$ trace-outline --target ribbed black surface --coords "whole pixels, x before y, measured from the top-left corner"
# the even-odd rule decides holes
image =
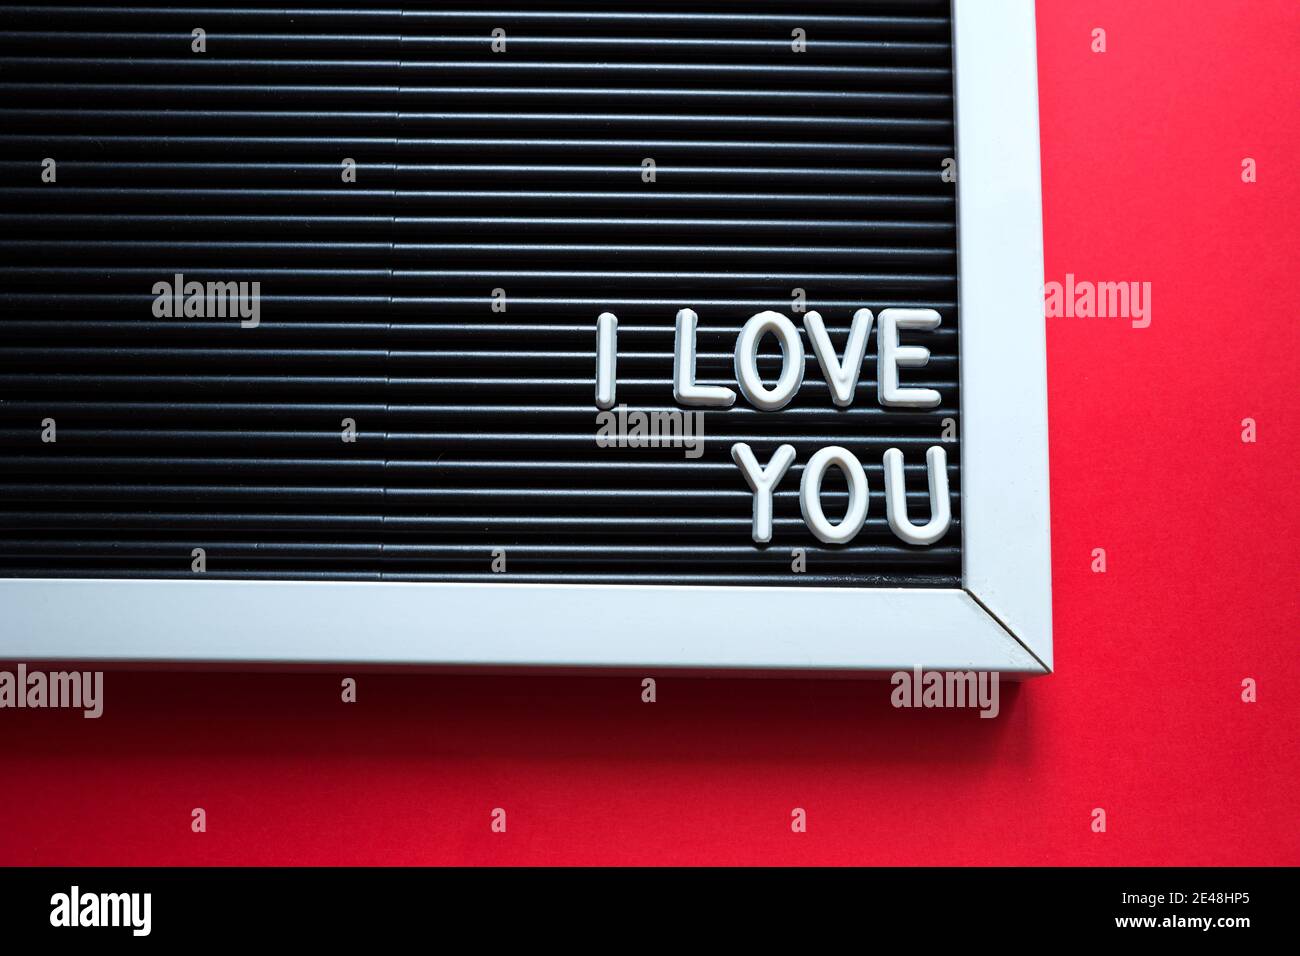
[[[927,517],[924,452],[957,409],[955,195],[938,173],[953,144],[948,2],[528,3],[516,0],[497,9],[304,11],[122,7],[4,7],[0,65],[0,575],[191,576],[191,548],[206,548],[209,576],[953,586],[960,582],[958,445],[948,443],[954,524],[946,540],[927,548],[903,547],[885,526],[881,453],[892,444],[905,450],[913,516]],[[733,341],[745,319],[765,308],[791,313],[791,289],[801,286],[842,349],[854,308],[937,307],[943,328],[909,339],[934,351],[929,368],[905,373],[906,383],[939,388],[945,401],[934,411],[883,410],[876,401],[874,334],[855,406],[837,410],[810,350],[804,389],[784,412],[709,412],[704,458],[686,461],[681,450],[595,448],[594,320],[606,308],[619,315],[619,403],[670,410],[674,313],[683,306],[700,312],[700,381],[730,385]],[[798,517],[798,473],[824,444],[844,444],[862,457],[873,492],[867,528],[846,548],[820,546]],[[154,318],[152,285],[180,271],[187,279],[261,281],[261,326],[242,330],[235,319]],[[781,440],[795,444],[800,460],[780,487],[773,545],[750,544],[750,493],[728,453],[733,440],[749,441],[763,462]],[[831,518],[842,514],[844,484],[832,470],[825,497]],[[790,573],[791,547],[808,548],[808,573]],[[41,160],[57,159],[57,183],[41,183]],[[492,549],[507,550],[507,574],[491,573]],[[359,162],[357,183],[340,181],[345,156]],[[191,53],[192,28],[206,29],[207,53]],[[356,419],[358,442],[341,441],[341,419]],[[807,30],[808,52],[791,52],[793,28]],[[490,51],[492,29],[507,31],[507,53]],[[44,418],[57,420],[57,443],[41,442]],[[641,182],[644,158],[657,161],[657,183]],[[508,312],[490,310],[496,287],[507,290]]]

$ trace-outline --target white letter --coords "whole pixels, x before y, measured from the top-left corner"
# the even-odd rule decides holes
[[[776,411],[788,405],[803,381],[805,358],[802,341],[794,324],[782,314],[770,310],[761,312],[751,317],[744,326],[737,341],[734,363],[736,377],[741,391],[756,408],[765,411]],[[770,390],[764,386],[757,367],[758,342],[768,333],[775,334],[780,341],[783,355],[782,372],[776,385]]]
[[[878,395],[880,404],[888,406],[925,408],[937,406],[941,401],[940,392],[926,388],[899,388],[898,368],[919,368],[928,364],[930,353],[925,347],[899,345],[898,330],[931,330],[939,326],[942,317],[934,309],[910,309],[890,308],[882,311],[879,317],[878,336]]]
[[[50,901],[52,905],[52,910],[50,916],[50,925],[57,927],[69,927],[70,900],[68,894],[58,893],[51,896]]]
[[[800,504],[803,517],[810,530],[822,542],[830,544],[848,543],[857,534],[865,522],[869,500],[869,490],[866,475],[858,459],[848,450],[838,446],[828,446],[815,453],[803,471],[800,489]],[[825,471],[831,464],[839,467],[849,482],[849,500],[846,514],[839,526],[833,526],[825,516],[820,501],[820,492]]]
[[[740,468],[753,494],[753,515],[752,538],[756,543],[767,543],[771,541],[773,517],[772,496],[774,488],[784,476],[796,457],[795,449],[790,444],[783,444],[775,451],[766,469],[759,465],[750,447],[744,443],[737,443],[732,446],[731,453],[733,460]]]
[[[735,402],[735,392],[723,386],[704,386],[695,384],[695,349],[697,313],[690,309],[681,309],[676,315],[676,340],[674,370],[674,397],[680,405],[728,408]]]
[[[942,446],[931,446],[926,453],[931,517],[929,522],[922,526],[913,525],[908,516],[902,452],[896,448],[890,448],[884,453],[886,506],[888,522],[895,535],[908,544],[925,545],[934,543],[946,533],[950,524],[949,488],[946,472],[946,454]]]
[[[133,935],[138,937],[151,935],[151,893],[132,894],[132,917]]]
[[[596,404],[599,409],[611,409],[615,403],[617,338],[617,317],[609,312],[603,312],[598,316],[597,331],[597,355]]]
[[[838,406],[847,407],[852,403],[874,317],[870,310],[863,308],[854,313],[845,354],[844,365],[840,364],[821,317],[816,311],[806,313],[804,323],[815,356],[831,389],[834,403]]]

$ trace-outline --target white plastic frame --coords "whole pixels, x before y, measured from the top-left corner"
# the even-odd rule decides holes
[[[0,579],[0,659],[298,665],[315,664],[728,669],[789,672],[888,672],[905,668],[994,670],[1023,676],[1051,672],[1052,656],[1045,352],[1034,0],[954,0],[954,59],[958,156],[963,575],[962,589],[883,589],[359,582],[347,583],[192,580]]]

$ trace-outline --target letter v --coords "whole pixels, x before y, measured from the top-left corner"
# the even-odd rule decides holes
[[[814,353],[831,390],[834,403],[839,407],[851,406],[859,378],[874,317],[869,309],[857,309],[853,316],[843,366],[839,361],[819,313],[813,310],[804,315],[804,324]]]

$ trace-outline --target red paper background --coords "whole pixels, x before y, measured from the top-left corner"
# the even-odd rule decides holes
[[[891,710],[883,683],[660,678],[658,703],[640,703],[639,679],[359,675],[359,702],[339,702],[340,675],[108,674],[104,718],[49,711],[0,712],[0,864],[695,864],[1300,864],[1296,787],[1300,780],[1295,387],[1299,310],[1300,5],[1291,0],[1219,3],[1041,0],[1039,50],[1047,278],[1152,282],[1153,324],[1139,331],[1123,320],[1053,319],[1048,322],[1057,674],[1004,693],[1003,716]],[[489,832],[492,808],[508,810],[508,833]],[[808,832],[791,833],[791,808],[807,809]],[[206,808],[208,832],[191,833],[191,808]],[[1242,418],[1257,419],[1259,442],[1241,442]],[[1107,549],[1108,573],[1090,572],[1090,552]],[[1240,701],[1242,678],[1258,681],[1258,703]],[[1092,808],[1106,808],[1108,833],[1090,831]],[[1107,30],[1107,53],[1089,51],[1093,27]],[[1241,182],[1242,158],[1258,161],[1258,183]]]

